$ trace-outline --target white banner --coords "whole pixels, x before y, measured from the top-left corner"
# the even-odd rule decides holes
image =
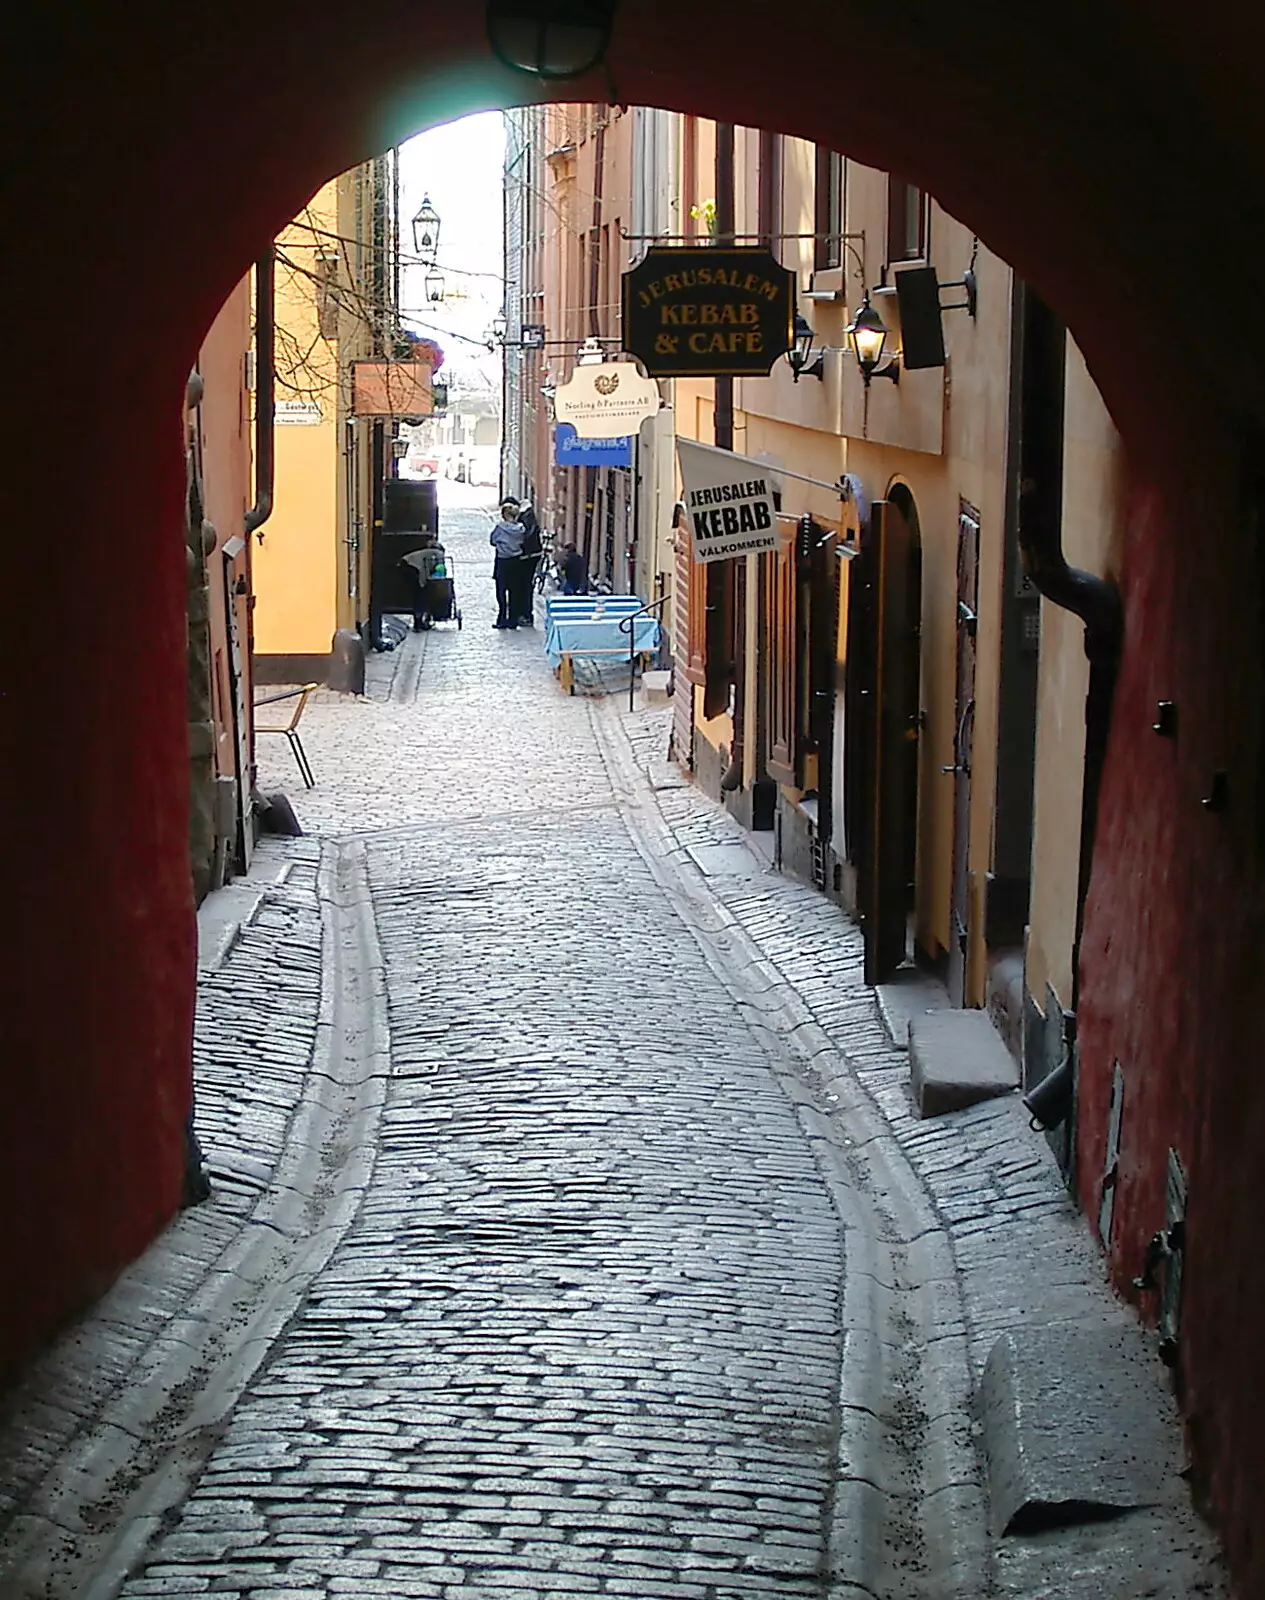
[[[721,449],[678,437],[677,446],[683,483],[683,498],[689,520],[695,561],[703,563],[774,550],[779,545],[771,470],[768,465]]]
[[[572,424],[579,438],[612,438],[635,434],[646,417],[654,415],[660,407],[659,389],[654,380],[642,376],[636,364],[630,360],[577,365],[570,380],[556,391],[554,398],[555,420]]]

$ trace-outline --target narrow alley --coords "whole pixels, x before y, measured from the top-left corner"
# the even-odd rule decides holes
[[[675,1600],[781,1597],[1178,1596],[1222,1593],[1212,1541],[1183,1501],[1177,1427],[1143,1335],[1100,1286],[1101,1268],[1046,1149],[1013,1097],[920,1124],[909,1107],[907,1061],[860,976],[860,937],[835,906],[773,870],[743,833],[666,762],[667,709],[558,690],[535,630],[493,631],[487,510],[476,491],[445,483],[441,532],[455,565],[465,628],[438,627],[371,661],[365,699],[318,693],[302,728],[318,786],[304,794],[282,739],[261,748],[262,786],[290,794],[307,836],[262,842],[251,876],[212,898],[202,916],[197,1119],[213,1188],[32,1371],[3,1414],[0,1596],[175,1597],[544,1600],[589,1593]],[[1000,1544],[991,1534],[972,1392],[995,1339],[1032,1316],[1126,1341],[1156,1409],[1125,1505],[1143,1509]]]

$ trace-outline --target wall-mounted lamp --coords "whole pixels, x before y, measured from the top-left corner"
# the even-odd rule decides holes
[[[415,253],[426,262],[433,262],[438,248],[440,228],[440,218],[427,195],[417,213],[412,220],[412,229],[415,249]]]
[[[508,67],[545,79],[563,79],[584,75],[601,61],[609,44],[614,0],[489,0],[486,16],[488,40],[494,54]]]
[[[899,357],[892,357],[884,367],[879,366],[887,339],[888,331],[880,315],[873,307],[867,294],[853,320],[845,330],[848,343],[856,359],[863,381],[868,389],[873,377],[884,377],[899,384],[900,370]]]
[[[972,319],[976,318],[978,311],[978,287],[976,273],[972,268],[967,268],[964,272],[962,279],[938,284],[938,290],[957,288],[963,289],[964,301],[947,304],[941,303],[940,309],[944,311],[956,309],[966,309]]]
[[[810,376],[824,382],[824,351],[817,351],[816,360],[812,360],[814,331],[802,314],[797,312],[794,321],[793,343],[787,353],[787,359],[792,369],[794,382],[798,383],[801,376]]]
[[[445,281],[442,273],[433,270],[427,272],[424,279],[424,290],[427,301],[431,303],[441,303],[445,297]]]

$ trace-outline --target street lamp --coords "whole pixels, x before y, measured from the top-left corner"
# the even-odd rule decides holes
[[[437,252],[440,228],[440,219],[427,194],[412,221],[412,230],[416,254],[425,261],[433,261]]]
[[[424,277],[424,290],[427,301],[431,303],[441,303],[445,297],[445,281],[442,273],[436,270],[429,270]]]
[[[786,355],[792,369],[794,382],[798,383],[801,376],[812,376],[824,382],[824,351],[819,351],[814,362],[812,356],[814,331],[802,314],[797,312],[794,321],[793,343]]]
[[[486,16],[488,39],[493,52],[508,67],[546,79],[561,79],[579,76],[593,68],[602,58],[609,43],[614,0],[489,0]]]
[[[872,306],[867,293],[861,306],[845,331],[848,342],[856,358],[863,381],[868,388],[873,377],[886,377],[895,383],[899,383],[900,367],[898,358],[892,358],[886,367],[879,368],[887,337],[888,331],[880,315]]]

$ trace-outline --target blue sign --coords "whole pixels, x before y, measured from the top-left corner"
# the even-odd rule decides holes
[[[559,465],[631,467],[633,463],[633,436],[619,436],[611,438],[585,438],[577,436],[574,425],[562,422],[555,425],[555,461]]]

